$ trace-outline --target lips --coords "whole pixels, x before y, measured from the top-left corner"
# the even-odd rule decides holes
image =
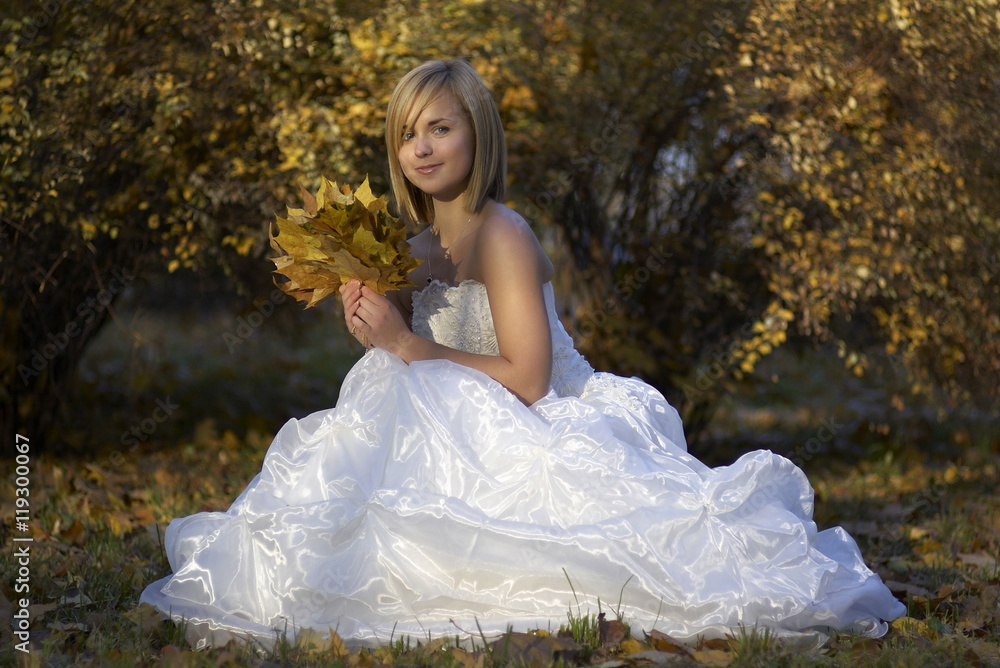
[[[431,173],[441,166],[441,162],[436,164],[418,167],[414,170],[423,175],[427,175]]]

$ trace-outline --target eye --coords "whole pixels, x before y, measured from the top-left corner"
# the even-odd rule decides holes
[[[405,131],[402,136],[402,141],[406,142],[414,136],[412,132],[406,131]]]
[[[449,130],[449,128],[445,126],[438,126],[433,129],[434,133],[438,135],[442,135],[446,134]]]

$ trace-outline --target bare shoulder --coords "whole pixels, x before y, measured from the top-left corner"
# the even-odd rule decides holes
[[[490,202],[483,210],[483,220],[481,224],[479,233],[484,241],[503,242],[508,239],[515,244],[519,238],[523,242],[537,241],[533,232],[525,220],[517,212],[502,204],[495,202]]]
[[[484,219],[480,225],[475,244],[476,248],[477,263],[482,271],[486,265],[494,262],[509,265],[532,264],[543,282],[550,280],[554,271],[550,261],[533,231],[526,221],[519,214],[503,204],[492,202],[484,208]]]

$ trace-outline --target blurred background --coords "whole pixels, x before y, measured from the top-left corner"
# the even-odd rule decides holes
[[[336,304],[307,311],[274,292],[267,232],[276,214],[299,204],[299,184],[314,191],[322,175],[357,186],[367,174],[377,195],[389,190],[382,122],[393,84],[425,58],[468,58],[494,93],[506,126],[509,155],[509,203],[530,221],[558,267],[557,288],[564,323],[595,368],[643,377],[682,410],[693,452],[717,465],[752,447],[771,447],[807,467],[820,460],[898,452],[998,451],[996,419],[1000,366],[1000,118],[1000,17],[988,3],[849,0],[607,3],[592,0],[519,2],[359,2],[352,0],[165,0],[158,2],[52,0],[0,6],[0,407],[5,453],[13,452],[14,433],[30,436],[33,451],[98,458],[172,447],[206,428],[264,442],[285,420],[335,405],[341,379],[363,350],[346,335]]]

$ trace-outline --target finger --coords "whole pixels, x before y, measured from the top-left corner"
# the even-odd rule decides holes
[[[372,321],[373,312],[367,309],[363,305],[359,305],[355,312],[354,311],[354,316],[360,320],[367,325]]]
[[[349,282],[342,284],[339,289],[342,296],[347,298],[357,292],[360,286],[354,281],[349,281]]]
[[[366,323],[359,317],[355,316],[351,324],[351,333],[358,341],[364,343],[366,339]]]

